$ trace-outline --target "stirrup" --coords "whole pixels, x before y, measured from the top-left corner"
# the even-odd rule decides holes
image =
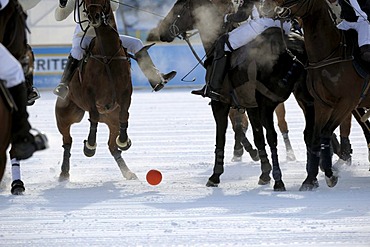
[[[213,90],[209,87],[207,87],[205,92],[205,96],[211,99],[211,100],[220,101],[221,97],[221,94]]]
[[[40,98],[40,94],[38,90],[34,87],[32,87],[32,91],[28,94],[28,98],[27,105],[30,106],[34,104],[36,100]]]
[[[69,87],[65,84],[64,83],[60,83],[53,91],[54,94],[58,96],[62,99],[64,100],[67,96],[69,91]]]

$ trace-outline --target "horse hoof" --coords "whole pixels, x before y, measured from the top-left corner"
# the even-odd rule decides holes
[[[206,184],[206,187],[218,187],[218,184],[220,183],[216,183],[210,180],[208,180]]]
[[[318,180],[316,179],[308,181],[307,178],[302,184],[299,190],[300,191],[311,191],[318,188],[319,186]]]
[[[19,180],[14,180],[11,185],[11,194],[16,195],[23,195],[23,193],[25,190],[24,184],[21,180],[17,179]]]
[[[274,187],[274,191],[286,191],[285,185],[284,184],[282,180],[278,180],[280,181],[275,181]]]
[[[138,178],[135,173],[131,172],[132,171],[128,171],[124,173],[123,174],[124,178],[126,178],[128,180],[138,180]]]
[[[90,145],[87,140],[84,140],[84,150],[83,150],[86,157],[91,157],[95,155],[96,151],[97,144],[95,142],[95,145],[93,146]]]
[[[231,160],[233,162],[241,162],[242,161],[242,157],[240,156],[235,156],[235,154]]]
[[[253,149],[247,152],[249,153],[251,158],[252,158],[253,161],[259,161],[260,159],[258,153],[259,152],[255,149]]]
[[[333,175],[330,177],[330,178],[326,176],[325,177],[326,182],[329,188],[330,186],[331,188],[335,186],[336,185],[338,181],[338,177]]]
[[[130,139],[128,137],[127,140],[124,142],[120,142],[119,140],[119,136],[117,136],[116,143],[118,147],[121,151],[126,151],[131,147],[132,143]]]
[[[244,152],[244,149],[242,148],[238,149],[234,149],[233,153],[234,157],[236,157],[237,158],[242,156]]]
[[[289,150],[286,155],[286,160],[289,161],[295,161],[296,159],[296,158],[293,152],[289,152]]]
[[[68,181],[70,176],[68,172],[62,172],[59,177],[59,182],[61,182]]]
[[[271,179],[270,175],[268,174],[270,173],[262,173],[259,178],[258,185],[266,185],[270,183]]]

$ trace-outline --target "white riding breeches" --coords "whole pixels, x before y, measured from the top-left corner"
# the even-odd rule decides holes
[[[80,25],[77,25],[75,29],[72,41],[72,46],[71,53],[72,57],[78,60],[82,59],[85,53],[85,50],[89,45],[91,41],[95,36],[87,35],[82,38],[83,33],[81,29]],[[119,35],[120,39],[122,43],[123,47],[125,47],[129,53],[135,54],[136,53],[144,47],[143,43],[140,39],[133,37],[125,35]]]
[[[271,27],[281,27],[280,21],[262,17],[263,18],[259,18],[251,19],[243,23],[238,27],[230,32],[229,33],[229,37],[228,39],[231,46],[234,50],[238,49],[242,46],[247,44],[257,37],[260,34],[267,29]],[[284,22],[283,27],[285,34],[289,34],[291,26],[290,22]],[[230,51],[230,50],[225,43],[225,51]]]
[[[0,70],[0,79],[5,81],[5,87],[10,88],[18,85],[25,81],[25,79],[22,67],[19,61],[0,43],[0,59],[1,63]]]
[[[9,2],[9,0],[0,0],[0,10],[4,9],[6,7]]]
[[[344,30],[353,29],[357,31],[358,35],[358,41],[359,47],[363,46],[364,45],[370,44],[370,25],[367,20],[365,20],[358,18],[360,19],[356,22],[349,22],[345,20],[338,24],[337,28]]]

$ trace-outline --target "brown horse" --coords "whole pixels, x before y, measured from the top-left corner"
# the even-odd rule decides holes
[[[0,117],[2,124],[1,122],[0,137],[0,183],[1,181],[6,167],[6,163],[7,159],[6,152],[10,144],[11,124],[12,117],[11,116],[11,110],[9,107],[2,94],[2,92],[0,92]],[[1,80],[0,83],[2,83]]]
[[[231,66],[224,82],[222,101],[211,101],[213,115],[216,122],[216,141],[215,160],[213,173],[208,180],[206,186],[218,186],[222,174],[224,170],[224,158],[225,136],[230,106],[246,109],[253,129],[254,142],[258,150],[261,163],[261,173],[258,184],[268,184],[271,179],[270,175],[271,171],[275,181],[274,190],[279,191],[285,190],[277,153],[277,134],[274,127],[273,113],[278,104],[286,100],[296,86],[304,84],[305,74],[302,68],[286,51],[286,44],[293,40],[297,41],[294,52],[298,59],[305,59],[303,41],[296,37],[289,40],[281,35],[281,29],[273,28],[268,30],[247,45],[233,52],[231,56]],[[162,41],[171,42],[178,36],[186,36],[186,32],[197,29],[209,60],[212,56],[215,42],[225,31],[224,27],[224,15],[229,7],[230,1],[186,0],[178,0],[159,26],[159,33]],[[297,68],[296,76],[288,80],[287,84],[281,82],[293,66]],[[272,167],[269,161],[265,147],[264,129],[266,132],[266,138],[271,150]],[[305,109],[306,122],[312,120],[312,109]],[[309,141],[310,130],[305,129],[305,140]],[[302,95],[309,95],[304,90],[302,86]],[[301,107],[310,102],[302,101]],[[267,53],[274,56],[265,59]],[[313,126],[307,123],[307,127]],[[264,51],[265,47],[269,51]]]
[[[107,124],[109,131],[109,139],[108,141],[109,151],[116,161],[123,175],[127,179],[137,179],[136,175],[132,173],[121,156],[121,151],[127,150],[131,146],[131,142],[127,134],[129,113],[128,111],[131,103],[132,87],[129,56],[126,51],[122,46],[119,38],[114,17],[109,0],[85,0],[83,4],[89,20],[89,26],[95,30],[96,38],[92,41],[89,49],[79,68],[73,76],[69,84],[70,90],[69,94],[65,100],[58,98],[56,102],[55,110],[58,130],[63,135],[63,146],[64,150],[63,161],[61,168],[60,180],[65,180],[69,178],[69,162],[72,139],[70,132],[71,125],[80,122],[83,118],[85,112],[89,112],[90,132],[84,146],[84,154],[89,157],[95,155],[96,143],[96,135],[98,122]]]
[[[347,118],[355,108],[370,107],[370,97],[366,97],[369,88],[369,75],[364,70],[369,69],[369,64],[365,65],[361,70],[359,64],[363,63],[356,59],[358,50],[356,38],[357,34],[349,32],[345,32],[338,29],[333,21],[329,7],[326,1],[318,0],[265,0],[264,8],[266,13],[273,13],[272,9],[276,10],[278,18],[285,18],[300,17],[302,21],[305,37],[305,46],[307,51],[309,63],[307,67],[308,73],[307,85],[314,100],[315,116],[312,149],[308,158],[307,177],[301,186],[301,190],[311,190],[317,186],[317,178],[320,157],[326,180],[328,187],[333,187],[337,184],[338,178],[336,172],[332,168],[332,160],[330,154],[330,139],[334,130]]]
[[[26,42],[26,15],[22,8],[17,0],[10,0],[6,7],[1,11],[0,20],[0,41],[9,51],[12,55],[22,63],[26,54],[27,49]],[[12,117],[11,114],[11,109],[7,105],[4,99],[3,95],[1,95],[0,104],[0,117],[1,121],[0,136],[0,183],[3,176],[5,170],[7,157],[6,156],[6,151],[10,144],[11,122]]]

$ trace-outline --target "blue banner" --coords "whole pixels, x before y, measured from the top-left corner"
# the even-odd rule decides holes
[[[156,44],[148,50],[156,66],[162,73],[166,73],[172,70],[177,70],[177,76],[166,86],[184,87],[204,84],[205,70],[198,62],[195,58],[190,49],[186,44]],[[40,89],[45,88],[54,88],[60,81],[62,73],[67,62],[67,58],[71,48],[70,46],[32,46],[35,56],[34,86]],[[134,88],[143,87],[150,87],[149,83],[137,65],[136,61],[132,60],[132,81]],[[198,44],[193,46],[199,57],[203,57],[205,52],[202,45]],[[182,78],[190,72],[190,73],[182,82]],[[191,71],[194,67],[197,67],[192,71]],[[190,80],[195,79],[195,81]]]

